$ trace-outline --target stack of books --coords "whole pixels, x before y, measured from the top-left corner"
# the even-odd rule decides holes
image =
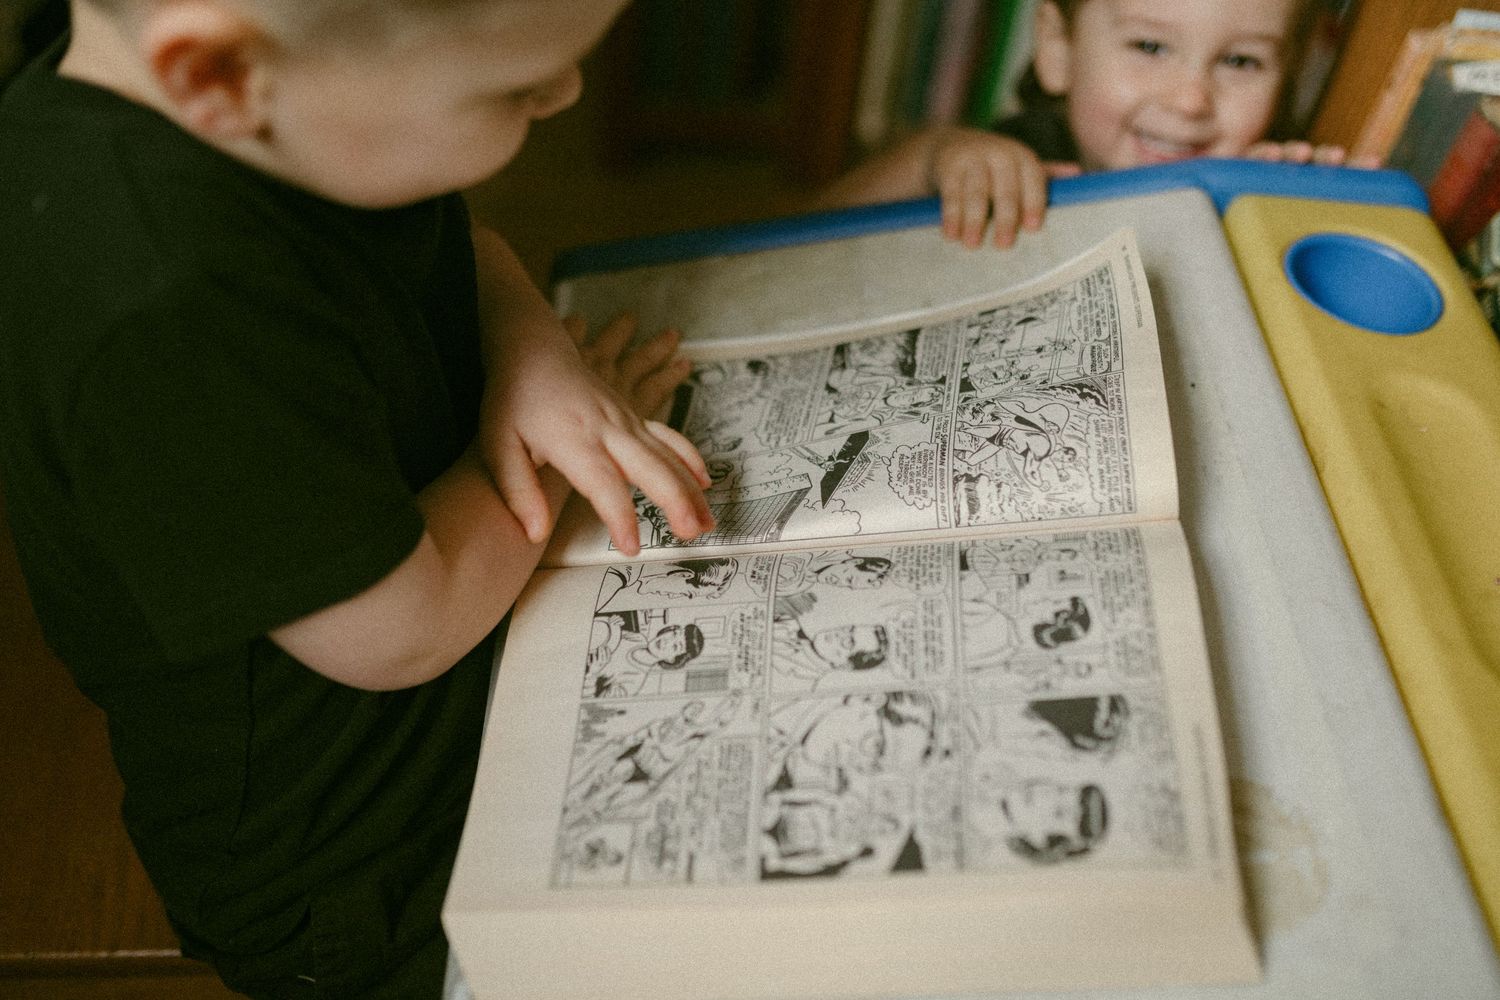
[[[1481,305],[1492,328],[1500,335],[1500,214],[1494,214],[1480,233],[1459,256],[1459,261],[1472,280]]]
[[[1500,13],[1461,9],[1447,25],[1410,31],[1350,155],[1364,157],[1410,174],[1427,189],[1433,217],[1452,248],[1461,252],[1500,210]]]

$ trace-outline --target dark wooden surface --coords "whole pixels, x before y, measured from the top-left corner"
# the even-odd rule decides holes
[[[613,169],[628,169],[645,156],[689,149],[763,153],[776,159],[790,183],[810,187],[826,184],[850,166],[851,130],[869,5],[867,0],[778,4],[770,0],[738,0],[734,26],[706,27],[690,5],[674,20],[676,53],[672,58],[684,78],[659,86],[653,85],[651,64],[662,59],[662,38],[654,38],[648,12],[640,6],[629,8],[601,47],[602,80],[606,93],[605,152]],[[756,52],[753,33],[768,23],[780,29],[779,47]],[[703,72],[704,53],[727,48],[720,54],[722,76]],[[735,37],[724,39],[715,34],[725,30]]]
[[[65,1000],[78,996],[161,999],[234,997],[204,965],[181,958],[160,904],[129,843],[119,815],[121,785],[110,760],[103,714],[83,697],[45,645],[20,576],[9,531],[0,516],[0,999]]]

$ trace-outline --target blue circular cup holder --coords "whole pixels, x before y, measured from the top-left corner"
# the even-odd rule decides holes
[[[1429,329],[1443,314],[1443,298],[1437,285],[1421,266],[1390,246],[1372,239],[1347,234],[1326,232],[1306,236],[1289,247],[1283,263],[1288,278],[1301,295],[1323,311],[1351,325],[1382,334],[1409,335]]]

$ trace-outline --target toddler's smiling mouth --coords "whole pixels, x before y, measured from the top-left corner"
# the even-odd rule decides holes
[[[1143,158],[1149,161],[1166,162],[1202,156],[1209,144],[1205,141],[1184,142],[1137,130],[1131,133],[1133,139]]]

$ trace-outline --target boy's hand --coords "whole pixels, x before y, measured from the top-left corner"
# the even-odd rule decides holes
[[[1345,147],[1328,144],[1315,145],[1305,141],[1297,140],[1285,142],[1266,141],[1255,143],[1245,153],[1245,158],[1259,161],[1336,166],[1342,165],[1356,168],[1371,169],[1379,167],[1379,162],[1367,157],[1349,159]]]
[[[703,492],[709,481],[701,458],[684,438],[660,424],[643,420],[637,404],[649,403],[676,384],[685,370],[669,367],[658,337],[637,351],[624,351],[628,333],[592,346],[586,360],[573,333],[561,322],[504,240],[483,225],[473,226],[477,286],[487,377],[480,418],[481,457],[504,501],[534,544],[545,540],[553,517],[536,470],[550,465],[593,505],[620,551],[634,557],[640,550],[632,482],[659,506],[678,538],[694,538],[713,525]],[[614,365],[616,376],[602,380],[593,368]],[[629,397],[616,390],[626,384]]]
[[[604,326],[593,340],[588,340],[586,322],[579,316],[567,316],[563,321],[585,362],[598,377],[622,395],[640,417],[647,420],[661,409],[676,388],[691,371],[691,362],[676,355],[680,334],[675,329],[666,329],[635,347],[630,347],[638,329],[637,319],[632,314],[622,314]],[[697,452],[689,445],[692,455],[698,459]]]
[[[633,351],[622,350],[633,329],[622,332],[617,323],[589,348],[587,358],[580,352],[576,322],[564,337],[541,331],[510,350],[498,374],[500,384],[487,388],[483,409],[481,438],[486,462],[504,499],[535,543],[544,539],[549,528],[548,507],[535,471],[546,464],[555,468],[590,502],[607,528],[615,545],[628,556],[639,554],[639,531],[632,482],[660,507],[677,537],[690,540],[712,527],[713,521],[702,492],[710,482],[702,459],[687,440],[661,423],[642,419],[645,405],[658,406],[687,372],[669,359],[676,341],[659,337]]]
[[[1048,176],[1066,176],[1078,173],[1076,165],[1044,165],[1031,149],[1014,139],[975,129],[954,127],[942,129],[933,135],[927,171],[929,183],[940,197],[943,236],[972,248],[980,246],[987,221],[994,219],[993,245],[1003,248],[1013,244],[1018,229],[1034,230],[1040,227],[1046,207]]]

